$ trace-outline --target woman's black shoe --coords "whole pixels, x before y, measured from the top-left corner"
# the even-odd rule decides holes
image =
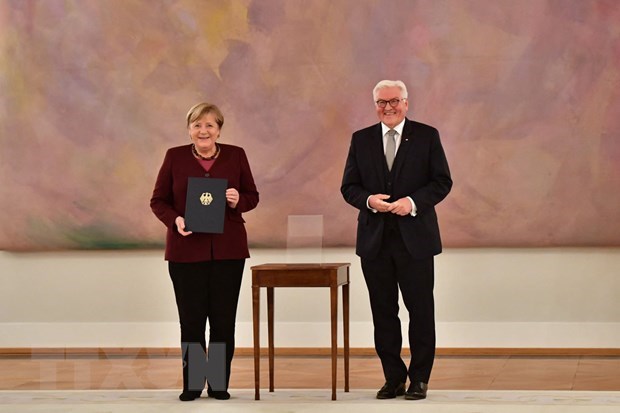
[[[192,401],[196,399],[196,398],[200,398],[202,392],[200,391],[184,391],[179,395],[179,399],[182,401]]]
[[[207,389],[208,396],[212,398],[214,398],[218,400],[226,400],[230,399],[230,395],[229,392],[225,391],[216,391],[209,389]]]

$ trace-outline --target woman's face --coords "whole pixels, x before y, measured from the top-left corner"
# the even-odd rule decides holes
[[[188,126],[190,137],[196,148],[196,150],[204,156],[208,156],[212,155],[215,149],[215,143],[220,135],[220,129],[216,121],[215,115],[211,113],[207,113]]]

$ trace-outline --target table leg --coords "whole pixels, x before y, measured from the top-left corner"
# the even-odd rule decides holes
[[[345,386],[345,392],[349,392],[349,358],[350,354],[349,331],[349,285],[344,283],[343,288],[343,320],[344,342],[344,352]]]
[[[268,343],[269,365],[269,391],[274,393],[274,287],[267,287],[268,315]]]
[[[337,370],[337,313],[338,308],[337,304],[338,296],[338,286],[330,286],[331,306],[331,345],[332,367],[332,400],[336,400],[336,392]]]
[[[260,303],[260,290],[258,286],[253,286],[252,289],[253,313],[253,329],[254,351],[254,362],[255,384],[255,400],[260,400],[259,387],[260,389],[260,336],[259,327],[260,319],[259,315]]]

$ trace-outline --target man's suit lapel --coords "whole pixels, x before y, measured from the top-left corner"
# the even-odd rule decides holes
[[[381,123],[379,123],[372,129],[371,143],[372,144],[368,146],[371,152],[372,159],[372,163],[375,169],[380,182],[383,184],[385,181],[385,173],[387,166],[384,153],[382,132]]]
[[[401,138],[400,144],[395,157],[393,167],[393,172],[395,177],[397,176],[405,162],[407,154],[411,147],[411,143],[413,135],[413,124],[410,120],[406,119],[404,124],[403,131]]]

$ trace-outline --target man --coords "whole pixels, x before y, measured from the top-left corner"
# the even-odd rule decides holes
[[[434,206],[446,197],[452,186],[448,164],[436,128],[407,119],[408,97],[406,86],[402,81],[383,80],[376,85],[373,91],[376,112],[381,122],[354,133],[345,167],[341,189],[344,199],[359,210],[356,248],[356,252],[361,258],[362,269],[369,293],[374,327],[375,349],[381,361],[386,382],[377,394],[377,399],[390,399],[404,394],[407,400],[425,399],[435,353],[434,297],[434,256],[441,252],[441,243],[437,218]],[[408,368],[401,358],[402,340],[398,300],[399,287],[410,318],[408,332],[411,357]],[[406,377],[411,381],[405,392]]]

